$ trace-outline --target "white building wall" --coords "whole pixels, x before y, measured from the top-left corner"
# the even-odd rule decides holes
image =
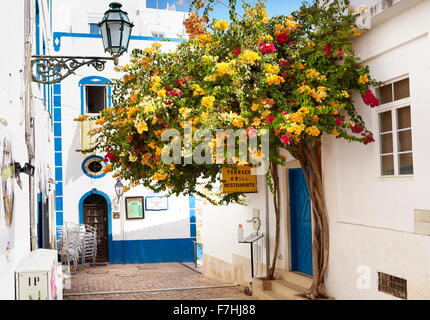
[[[114,65],[112,61],[108,61],[104,72],[98,72],[92,68],[83,67],[77,70],[75,74],[62,81],[61,88],[62,163],[63,183],[63,221],[79,223],[79,203],[84,194],[94,189],[105,193],[113,203],[116,196],[114,188],[116,182],[111,173],[100,179],[94,179],[85,175],[81,167],[83,160],[89,156],[75,151],[81,148],[81,123],[74,121],[81,113],[82,98],[79,83],[83,78],[94,76],[103,77],[109,79],[116,79],[122,77],[120,73],[114,71]],[[191,231],[190,210],[188,196],[168,197],[169,209],[165,211],[146,211],[144,220],[126,220],[124,197],[164,195],[155,193],[142,187],[136,187],[125,193],[121,200],[121,219],[112,219],[112,241],[128,241],[190,239],[196,236]],[[67,2],[60,2],[54,7],[56,19],[54,21],[54,40],[61,35],[61,42],[56,42],[60,49],[55,53],[60,55],[109,57],[103,50],[102,39],[89,37],[89,23],[96,23],[101,21],[110,1],[81,1]],[[130,20],[135,24],[128,52],[120,57],[120,65],[126,64],[130,59],[130,54],[134,48],[143,49],[149,47],[157,40],[152,36],[151,31],[157,26],[165,29],[164,37],[177,39],[179,34],[183,34],[183,20],[187,13],[165,10],[145,9],[145,1],[127,1],[123,6],[123,10],[128,12]],[[162,50],[175,50],[178,41],[162,42]],[[123,185],[127,185],[127,181],[123,181]],[[173,246],[170,250],[176,250]]]
[[[378,272],[382,272],[406,279],[408,287],[408,299],[429,299],[429,256],[430,237],[414,233],[414,209],[430,210],[427,183],[430,177],[430,170],[428,166],[428,151],[429,87],[428,80],[430,45],[428,35],[429,29],[430,2],[418,0],[415,6],[383,21],[383,13],[378,17],[382,22],[375,26],[356,41],[355,48],[365,64],[369,65],[373,78],[382,81],[390,81],[405,75],[409,75],[410,80],[414,168],[414,175],[401,177],[380,177],[378,122],[377,114],[381,107],[373,109],[363,105],[360,96],[356,95],[356,106],[368,127],[375,135],[376,142],[367,146],[336,140],[328,137],[324,140],[323,151],[324,176],[328,209],[330,217],[330,232],[331,246],[329,270],[327,280],[328,293],[337,299],[394,299],[393,296],[378,292]],[[360,287],[363,280],[369,281],[369,286]]]
[[[28,158],[25,135],[24,81],[25,77],[24,70],[25,59],[24,44],[25,40],[24,33],[24,0],[12,1],[8,6],[10,12],[4,16],[5,25],[14,27],[12,31],[2,33],[2,40],[8,45],[8,50],[3,50],[0,62],[0,88],[0,101],[2,106],[0,110],[0,140],[2,144],[4,138],[11,139],[13,160],[23,165],[28,162]],[[30,252],[29,184],[28,175],[21,173],[22,187],[18,186],[16,178],[14,182],[14,216],[11,228],[5,228],[3,200],[0,201],[0,300],[15,300],[15,283],[14,274],[15,270],[24,257]],[[47,181],[52,176],[50,172],[53,166],[52,159],[52,135],[48,110],[48,101],[46,96],[46,106],[36,97],[43,98],[43,93],[37,85],[33,84],[33,92],[34,98],[32,102],[35,114],[34,124],[36,135],[35,183],[36,187],[36,195],[48,186]],[[49,9],[46,1],[40,1],[41,25],[40,33],[44,35],[47,42],[50,31]],[[9,253],[5,252],[5,244],[8,240],[11,246]],[[35,17],[33,13],[32,32],[35,37]],[[36,40],[32,37],[34,51]],[[37,200],[36,196],[33,200],[36,208]],[[51,240],[53,234],[51,229]],[[34,1],[32,3],[34,11]]]

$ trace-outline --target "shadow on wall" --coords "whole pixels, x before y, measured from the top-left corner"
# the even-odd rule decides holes
[[[76,126],[71,146],[67,151],[68,153],[68,158],[67,162],[68,164],[67,168],[63,166],[63,170],[66,169],[64,180],[64,183],[68,183],[73,182],[84,175],[84,174],[81,168],[84,157],[80,152],[76,152],[77,149],[80,149],[81,146],[80,131],[81,130],[80,125]]]

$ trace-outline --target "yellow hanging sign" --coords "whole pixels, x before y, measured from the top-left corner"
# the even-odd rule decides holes
[[[251,174],[251,167],[247,166],[239,166],[235,168],[222,168],[222,180],[224,180],[222,187],[222,192],[227,194],[236,193],[257,193],[257,176]]]

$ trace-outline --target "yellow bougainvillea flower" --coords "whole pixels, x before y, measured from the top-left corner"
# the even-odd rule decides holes
[[[285,79],[283,77],[276,75],[272,75],[268,77],[267,78],[266,80],[269,85],[280,85],[280,84],[285,82]]]
[[[252,111],[257,111],[259,109],[260,105],[259,104],[255,104],[255,102],[251,107]]]
[[[83,115],[79,116],[80,117],[74,119],[74,121],[81,122],[82,122],[88,119],[90,117],[87,115]]]
[[[104,125],[107,121],[107,119],[103,118],[101,118],[97,120],[94,122],[98,125]]]
[[[277,74],[281,71],[280,70],[279,66],[270,64],[266,64],[264,67],[266,72],[270,74]]]
[[[214,25],[214,28],[218,30],[225,31],[228,27],[229,26],[228,22],[223,20],[221,20],[217,21]]]
[[[331,134],[332,136],[336,137],[340,135],[340,133],[335,129],[334,128]]]
[[[365,84],[369,82],[369,78],[368,75],[361,75],[359,78],[358,82],[360,83],[358,84]]]
[[[206,77],[205,76],[204,81],[210,82],[213,82],[217,80],[217,75],[211,75]]]
[[[239,56],[239,60],[244,63],[247,64],[253,65],[257,62],[255,61],[261,60],[261,56],[256,52],[250,50],[246,50]]]
[[[129,157],[129,161],[132,162],[136,162],[138,159],[138,157],[134,155],[130,155]]]
[[[135,123],[135,127],[137,130],[139,134],[141,134],[145,131],[148,131],[148,127],[146,122],[143,120],[138,121],[140,122]]]
[[[287,128],[287,130],[288,133],[293,133],[297,135],[300,135],[303,131],[305,129],[305,125],[303,124],[295,124]]]
[[[111,164],[107,164],[103,169],[104,174],[105,173],[108,173],[112,171],[112,166]]]
[[[215,101],[215,97],[213,96],[207,96],[202,98],[201,103],[202,105],[208,108],[212,108]]]
[[[194,91],[193,94],[195,96],[199,95],[203,95],[205,94],[205,90],[202,88],[197,84],[194,84],[191,86]]]
[[[162,89],[158,91],[157,92],[157,96],[160,97],[165,97],[166,95],[166,90]]]
[[[343,91],[340,93],[340,97],[341,96],[345,98],[349,98],[350,96],[348,92],[347,91]]]
[[[293,113],[289,115],[288,114],[288,119],[296,123],[303,123],[304,119],[304,115],[302,113],[298,112],[294,113]]]
[[[318,78],[320,75],[320,73],[314,69],[308,69],[307,71],[306,69],[306,74],[307,78],[311,79],[314,78]]]
[[[316,136],[320,135],[321,132],[320,129],[315,126],[311,126],[313,127],[310,127],[306,129],[306,133],[310,135],[311,136]]]

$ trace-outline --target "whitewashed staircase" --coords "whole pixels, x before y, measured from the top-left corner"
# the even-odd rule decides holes
[[[311,286],[312,282],[312,278],[307,277],[294,272],[290,272],[282,277],[284,279],[272,280],[272,281],[259,278],[254,278],[253,281],[252,292],[253,290],[253,297],[259,300],[308,300],[305,295],[308,290]]]

